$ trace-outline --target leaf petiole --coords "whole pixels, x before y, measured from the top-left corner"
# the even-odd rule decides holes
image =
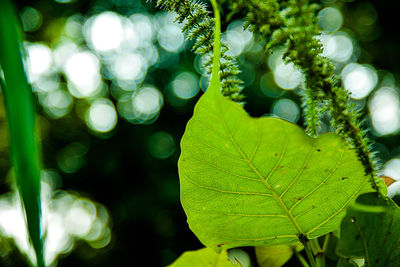
[[[316,267],[318,266],[315,260],[311,247],[310,241],[309,240],[305,240],[307,241],[303,242],[304,248],[306,252],[306,253],[311,265],[311,267]]]
[[[310,267],[309,265],[302,255],[295,249],[293,249],[296,256],[298,260],[299,260],[303,267]]]

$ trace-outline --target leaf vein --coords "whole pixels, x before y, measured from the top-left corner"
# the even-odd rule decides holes
[[[273,195],[271,194],[267,194],[255,192],[247,192],[235,191],[223,190],[218,188],[202,185],[196,182],[191,179],[186,175],[185,175],[188,181],[197,186],[204,189],[218,192],[223,193],[229,194],[246,195],[255,195],[260,196],[273,197]]]
[[[237,241],[256,241],[272,239],[292,237],[296,238],[299,236],[295,235],[275,235],[277,236],[273,236],[258,238],[229,238],[229,239]]]
[[[345,149],[343,149],[340,157],[336,165],[328,175],[323,179],[321,183],[316,186],[313,190],[308,193],[300,200],[295,203],[289,210],[291,212],[292,212],[294,208],[302,202],[308,197],[312,194],[326,182],[326,180],[330,178],[336,171],[341,163],[343,159],[343,154],[344,156]],[[297,218],[299,215],[295,217]]]
[[[275,214],[255,214],[237,213],[218,212],[206,211],[202,211],[204,210],[189,208],[192,210],[203,213],[208,214],[221,214],[227,216],[232,216],[251,217],[273,217],[282,218],[286,218],[286,216],[285,215]]]
[[[261,127],[257,127],[258,131],[257,140],[254,150],[251,155],[249,159],[249,161],[252,161],[259,147],[263,136],[263,131],[259,128]]]
[[[278,196],[266,179],[264,181],[263,177],[258,170],[248,158],[241,149],[238,145],[232,134],[230,134],[229,130],[229,129],[226,124],[225,120],[223,120],[225,129],[228,133],[228,135],[230,135],[232,144],[236,147],[237,150],[248,163],[249,165],[258,176],[260,179],[264,184],[268,190],[272,193],[272,197],[277,201],[282,210],[286,215],[286,216],[298,233],[299,234],[303,234],[303,232],[300,227],[295,220],[292,215],[289,211],[285,204]],[[285,140],[285,144],[280,158],[269,175],[270,177],[274,171],[279,164],[279,163],[286,151],[288,143],[289,143],[289,136],[286,132]],[[257,126],[260,127],[259,123]]]
[[[330,221],[331,219],[344,210],[351,200],[357,195],[364,185],[366,181],[365,179],[360,185],[359,187],[352,195],[342,206],[340,209],[339,209],[332,215],[318,225],[313,228],[309,231],[307,232],[307,236],[308,235],[319,228],[323,225]]]
[[[308,154],[307,158],[305,160],[303,165],[300,170],[296,176],[292,181],[286,188],[279,197],[280,198],[282,199],[286,192],[288,191],[301,175],[305,169],[305,168],[309,162],[312,155],[314,151],[315,145],[316,144],[315,141],[309,153]]]
[[[203,144],[212,148],[221,153],[231,157],[232,158],[244,161],[244,159],[235,155],[233,155],[212,145],[208,144],[207,142],[203,140],[198,136],[194,135],[196,134],[193,134],[193,132],[191,136],[195,138],[195,139],[199,141]]]
[[[250,177],[244,176],[231,172],[216,165],[210,162],[202,160],[198,158],[194,157],[188,157],[188,159],[192,158],[200,162],[215,168],[221,171],[231,175],[235,176],[239,178],[241,178],[252,181],[261,182],[260,179],[256,178],[252,178]]]

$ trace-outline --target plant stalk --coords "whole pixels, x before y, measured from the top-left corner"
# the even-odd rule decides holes
[[[210,83],[209,89],[212,89],[218,92],[221,85],[219,73],[220,69],[221,46],[221,21],[219,8],[217,3],[216,0],[211,0],[212,7],[213,7],[215,22],[214,40],[213,51],[213,58],[212,75]]]
[[[305,251],[306,251],[306,254],[310,262],[311,266],[312,267],[316,267],[318,266],[316,262],[313,254],[311,248],[310,241],[308,240],[303,243]]]
[[[310,267],[308,263],[300,253],[295,249],[294,248],[294,252],[297,258],[302,265],[304,267]]]

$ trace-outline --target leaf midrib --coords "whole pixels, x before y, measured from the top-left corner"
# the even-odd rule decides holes
[[[259,171],[247,157],[238,145],[231,132],[227,126],[223,113],[223,112],[218,113],[221,114],[224,127],[229,136],[232,143],[236,149],[247,163],[253,170],[257,175],[262,182],[271,193],[273,198],[275,199],[287,217],[290,222],[296,230],[299,235],[303,235],[304,233],[283,201],[279,197],[267,181],[263,177]],[[286,151],[287,145],[289,142],[289,138],[286,133],[285,141],[285,145],[283,150],[279,159],[272,170],[267,177],[267,179],[270,177],[278,166]],[[260,131],[260,128],[257,123],[257,130]],[[221,106],[217,105],[220,110]],[[255,151],[252,153],[254,154],[257,152]],[[257,147],[254,149],[257,150]]]
[[[315,231],[325,224],[332,218],[339,214],[348,204],[359,192],[363,187],[366,182],[365,180],[361,183],[359,187],[342,206],[340,209],[339,209],[325,220],[310,230],[306,232],[303,231],[297,222],[296,219],[283,201],[276,193],[271,186],[263,177],[257,168],[253,164],[252,160],[247,157],[241,149],[236,141],[233,136],[236,130],[239,126],[240,122],[236,125],[234,130],[232,132],[227,125],[224,114],[226,114],[229,112],[224,111],[221,105],[217,105],[218,100],[213,104],[217,104],[213,107],[216,107],[218,116],[222,117],[223,127],[226,133],[228,134],[232,144],[241,156],[256,174],[259,179],[271,193],[272,195],[271,197],[275,199],[291,224],[292,224],[296,231],[298,235],[302,234],[303,235],[308,236]],[[220,93],[209,97],[219,97],[227,101]],[[251,154],[251,159],[253,159],[257,151],[257,146]],[[261,132],[260,126],[261,125],[257,125],[257,129]],[[280,161],[279,159],[273,170],[276,168]],[[288,136],[286,136],[286,141],[288,144]],[[283,157],[284,149],[280,157]],[[268,175],[268,176],[272,175],[273,171]],[[260,140],[257,140],[258,145]],[[331,173],[329,176],[333,175]]]
[[[298,234],[303,234],[303,232],[300,227],[295,220],[291,213],[288,209],[285,204],[279,197],[270,185],[263,177],[258,170],[253,164],[252,162],[247,159],[243,152],[237,144],[232,135],[231,138],[232,142],[238,151],[257,175],[266,187],[271,193],[273,198],[276,200],[283,211],[296,230]],[[278,160],[270,174],[272,174],[275,170],[279,163],[286,149],[285,148],[282,154],[281,153],[281,158]],[[285,139],[288,139],[287,135]]]

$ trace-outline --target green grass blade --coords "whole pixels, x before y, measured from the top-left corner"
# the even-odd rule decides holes
[[[10,145],[13,164],[18,188],[25,210],[29,235],[35,251],[37,259],[37,266],[41,267],[45,266],[43,256],[43,243],[41,237],[40,225],[41,217],[40,194],[40,160],[38,148],[37,138],[35,134],[35,116],[32,91],[29,85],[24,71],[20,48],[21,44],[19,37],[17,18],[14,10],[9,0],[0,0],[0,64],[4,73],[4,85],[3,91],[6,107],[10,136]]]

